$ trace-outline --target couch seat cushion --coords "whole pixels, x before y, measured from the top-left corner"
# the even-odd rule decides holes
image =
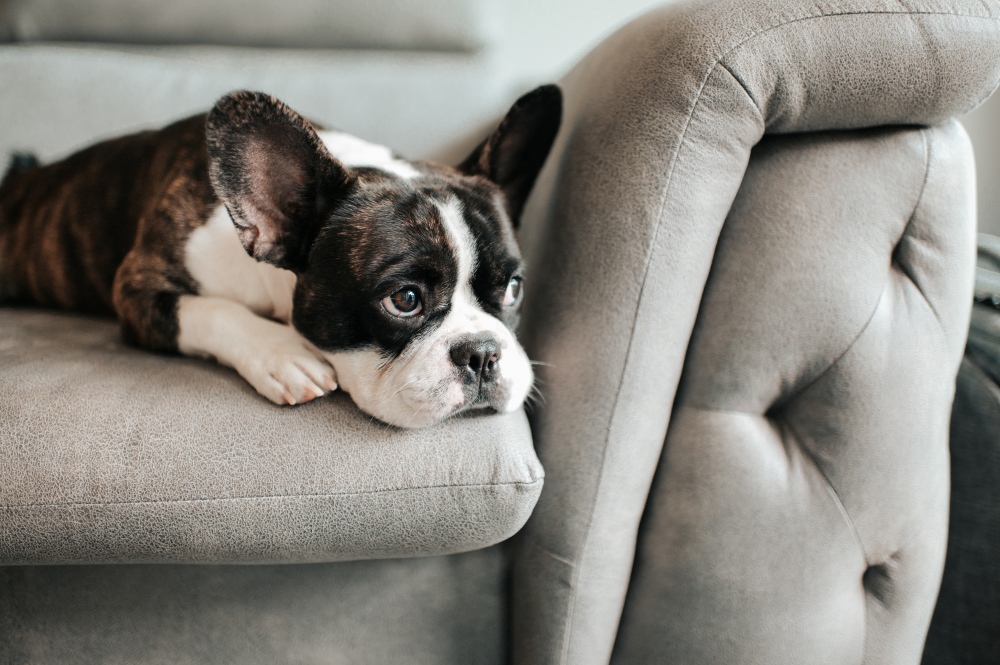
[[[206,361],[154,354],[122,345],[114,321],[38,310],[2,308],[0,320],[0,564],[134,562],[194,562],[217,563],[307,562],[443,554],[482,548],[511,536],[527,520],[542,487],[542,475],[524,413],[456,418],[429,429],[405,431],[384,426],[357,410],[347,396],[339,393],[297,407],[278,407],[264,400],[234,372]]]

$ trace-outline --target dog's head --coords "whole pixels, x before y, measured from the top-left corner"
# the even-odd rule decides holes
[[[261,93],[239,92],[221,98],[207,119],[211,182],[230,213],[246,251],[256,258],[297,274],[292,321],[296,329],[327,356],[337,373],[338,381],[359,407],[385,422],[404,427],[422,427],[464,410],[485,407],[502,413],[520,408],[533,383],[532,367],[514,335],[522,300],[524,272],[514,233],[523,206],[553,142],[560,123],[563,98],[557,86],[543,86],[517,100],[495,132],[456,168],[400,160],[385,149],[340,133],[321,131],[279,101]]]

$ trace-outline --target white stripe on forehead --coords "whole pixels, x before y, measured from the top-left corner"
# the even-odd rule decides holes
[[[346,166],[367,167],[377,168],[407,180],[419,177],[419,172],[410,164],[394,156],[389,148],[365,141],[352,135],[341,132],[324,130],[317,132],[330,154]]]
[[[449,198],[445,203],[437,202],[444,228],[455,253],[458,270],[456,289],[456,295],[462,294],[468,296],[470,302],[476,302],[471,291],[471,283],[477,261],[476,245],[473,237],[465,221],[461,205],[455,198]]]

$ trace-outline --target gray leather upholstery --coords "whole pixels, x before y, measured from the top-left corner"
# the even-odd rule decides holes
[[[563,130],[524,223],[534,272],[525,332],[530,354],[542,361],[547,401],[533,423],[536,445],[547,474],[547,488],[518,541],[514,573],[513,649],[517,663],[604,663],[610,657],[630,578],[640,520],[671,420],[670,411],[720,230],[743,177],[750,151],[765,132],[795,132],[901,123],[937,123],[973,108],[990,94],[1000,78],[1000,5],[980,2],[847,0],[820,3],[794,0],[753,3],[731,1],[669,5],[630,24],[595,49],[563,80],[568,106]],[[970,290],[966,279],[935,278],[944,267],[937,258],[946,237],[966,237],[951,227],[905,248],[931,301],[940,304],[949,359],[929,375],[942,385],[951,386],[961,347]],[[809,373],[803,356],[781,360],[795,374]],[[924,396],[937,408],[947,408],[950,396],[929,390]],[[878,394],[888,409],[897,386],[885,383]],[[958,229],[969,223],[964,215],[947,216]],[[811,321],[803,309],[798,325],[807,331]],[[909,158],[922,165],[925,157],[919,149]],[[845,425],[861,414],[845,411]]]
[[[529,516],[543,483],[524,414],[460,418],[426,430],[399,430],[371,421],[341,393],[290,409],[271,405],[231,370],[201,360],[162,356],[123,346],[114,322],[39,311],[0,309],[0,427],[4,435],[0,453],[0,564],[143,562],[247,563],[329,561],[454,553],[489,546],[515,533]]]
[[[768,137],[754,149],[743,183],[723,228],[693,335],[654,487],[647,507],[613,663],[857,663],[893,665],[918,662],[940,581],[947,532],[949,414],[970,305],[975,226],[971,149],[958,123],[937,128]]]
[[[102,566],[0,566],[0,661],[7,665],[262,665],[319,663],[341,665],[505,665],[507,650],[507,555],[500,547],[462,554],[414,559],[280,566],[194,566],[172,565]]]
[[[301,48],[391,48],[469,51],[480,49],[495,38],[499,29],[496,6],[484,0],[284,0],[275,3],[264,0],[173,0],[166,2],[155,0],[1,0],[0,5],[0,38],[18,41],[87,41],[140,43],[200,43],[266,47],[281,46]]]
[[[754,1],[675,4],[645,16],[604,42],[564,79],[566,115],[558,141],[524,219],[521,236],[530,267],[523,336],[540,369],[545,401],[532,418],[532,434],[548,476],[536,510],[514,543],[512,583],[507,590],[506,552],[497,548],[445,558],[199,571],[175,566],[27,567],[0,571],[0,627],[14,637],[0,644],[0,662],[71,662],[74,652],[109,662],[199,662],[239,655],[239,662],[366,662],[355,645],[373,642],[371,662],[500,662],[507,612],[513,663],[702,662],[916,662],[941,570],[946,469],[943,424],[968,315],[971,264],[969,148],[950,118],[980,103],[1000,80],[1000,7],[991,0]],[[485,60],[465,56],[335,53],[206,48],[92,48],[17,45],[0,47],[0,73],[20,94],[0,96],[0,148],[37,148],[51,157],[93,138],[199,110],[230,87],[265,87],[316,118],[418,156],[442,149],[510,101]],[[71,464],[84,463],[84,482],[30,489],[40,497],[160,496],[191,489],[184,476],[214,482],[217,490],[372,484],[382,474],[347,441],[343,454],[310,438],[297,464],[239,436],[240,422],[214,422],[191,404],[250,404],[236,377],[196,361],[148,359],[144,368],[197,375],[210,389],[174,392],[166,412],[235,434],[227,445],[205,436],[212,457],[181,457],[169,444],[129,446],[137,422],[165,423],[156,406],[123,400],[128,385],[153,396],[157,391],[115,364],[108,327],[76,360],[23,344],[2,351],[19,373],[7,386],[34,395],[34,403],[3,412],[36,417],[53,403],[78,405],[71,418],[103,424],[117,441],[101,464],[74,448],[28,450],[40,463],[8,462],[19,480],[77,478]],[[471,542],[467,524],[431,514],[442,530],[332,538],[343,512],[229,512],[224,522],[156,511],[135,524],[171,520],[173,539],[155,543],[115,526],[106,514],[73,510],[38,524],[0,532],[11,545],[73,556],[95,544],[121,558],[218,561],[283,552],[287,561],[335,557],[339,547],[364,549],[351,556],[432,550],[441,534]],[[327,411],[359,430],[390,473],[475,476],[494,484],[489,468],[515,458],[525,463],[522,419],[460,421],[442,426],[443,448],[418,440],[393,448],[333,399],[299,410],[311,434],[328,431]],[[116,377],[117,421],[99,401],[93,414],[78,407],[84,388],[52,379],[93,370],[87,381]],[[768,139],[750,159],[763,134],[940,123],[942,127]],[[353,622],[337,594],[343,584],[349,599],[372,598],[372,619]],[[30,336],[38,345],[94,329],[67,316],[63,329]],[[256,424],[280,442],[288,428],[260,403]],[[508,459],[487,442],[509,434],[520,453]],[[437,505],[396,504],[414,520]],[[405,637],[384,647],[385,622]],[[480,442],[451,440],[449,432],[474,432]],[[429,629],[441,643],[432,648],[415,636]],[[263,547],[250,523],[282,547]],[[55,525],[73,537],[63,543],[47,533]],[[213,472],[213,463],[255,473]],[[445,599],[424,614],[420,602]],[[20,439],[36,444],[30,425]]]

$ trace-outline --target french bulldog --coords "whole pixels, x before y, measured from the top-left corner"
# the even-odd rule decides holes
[[[304,403],[340,388],[373,417],[399,427],[423,427],[469,409],[509,412],[520,408],[533,385],[532,366],[514,334],[524,290],[524,265],[514,236],[521,211],[558,131],[563,106],[559,88],[549,84],[520,97],[496,129],[457,167],[402,159],[387,148],[341,132],[325,130],[266,93],[241,91],[226,95],[209,111],[163,128],[101,142],[45,167],[26,155],[16,156],[0,187],[0,299],[118,316],[125,340],[151,350],[211,358],[234,369],[262,395],[276,404]]]

